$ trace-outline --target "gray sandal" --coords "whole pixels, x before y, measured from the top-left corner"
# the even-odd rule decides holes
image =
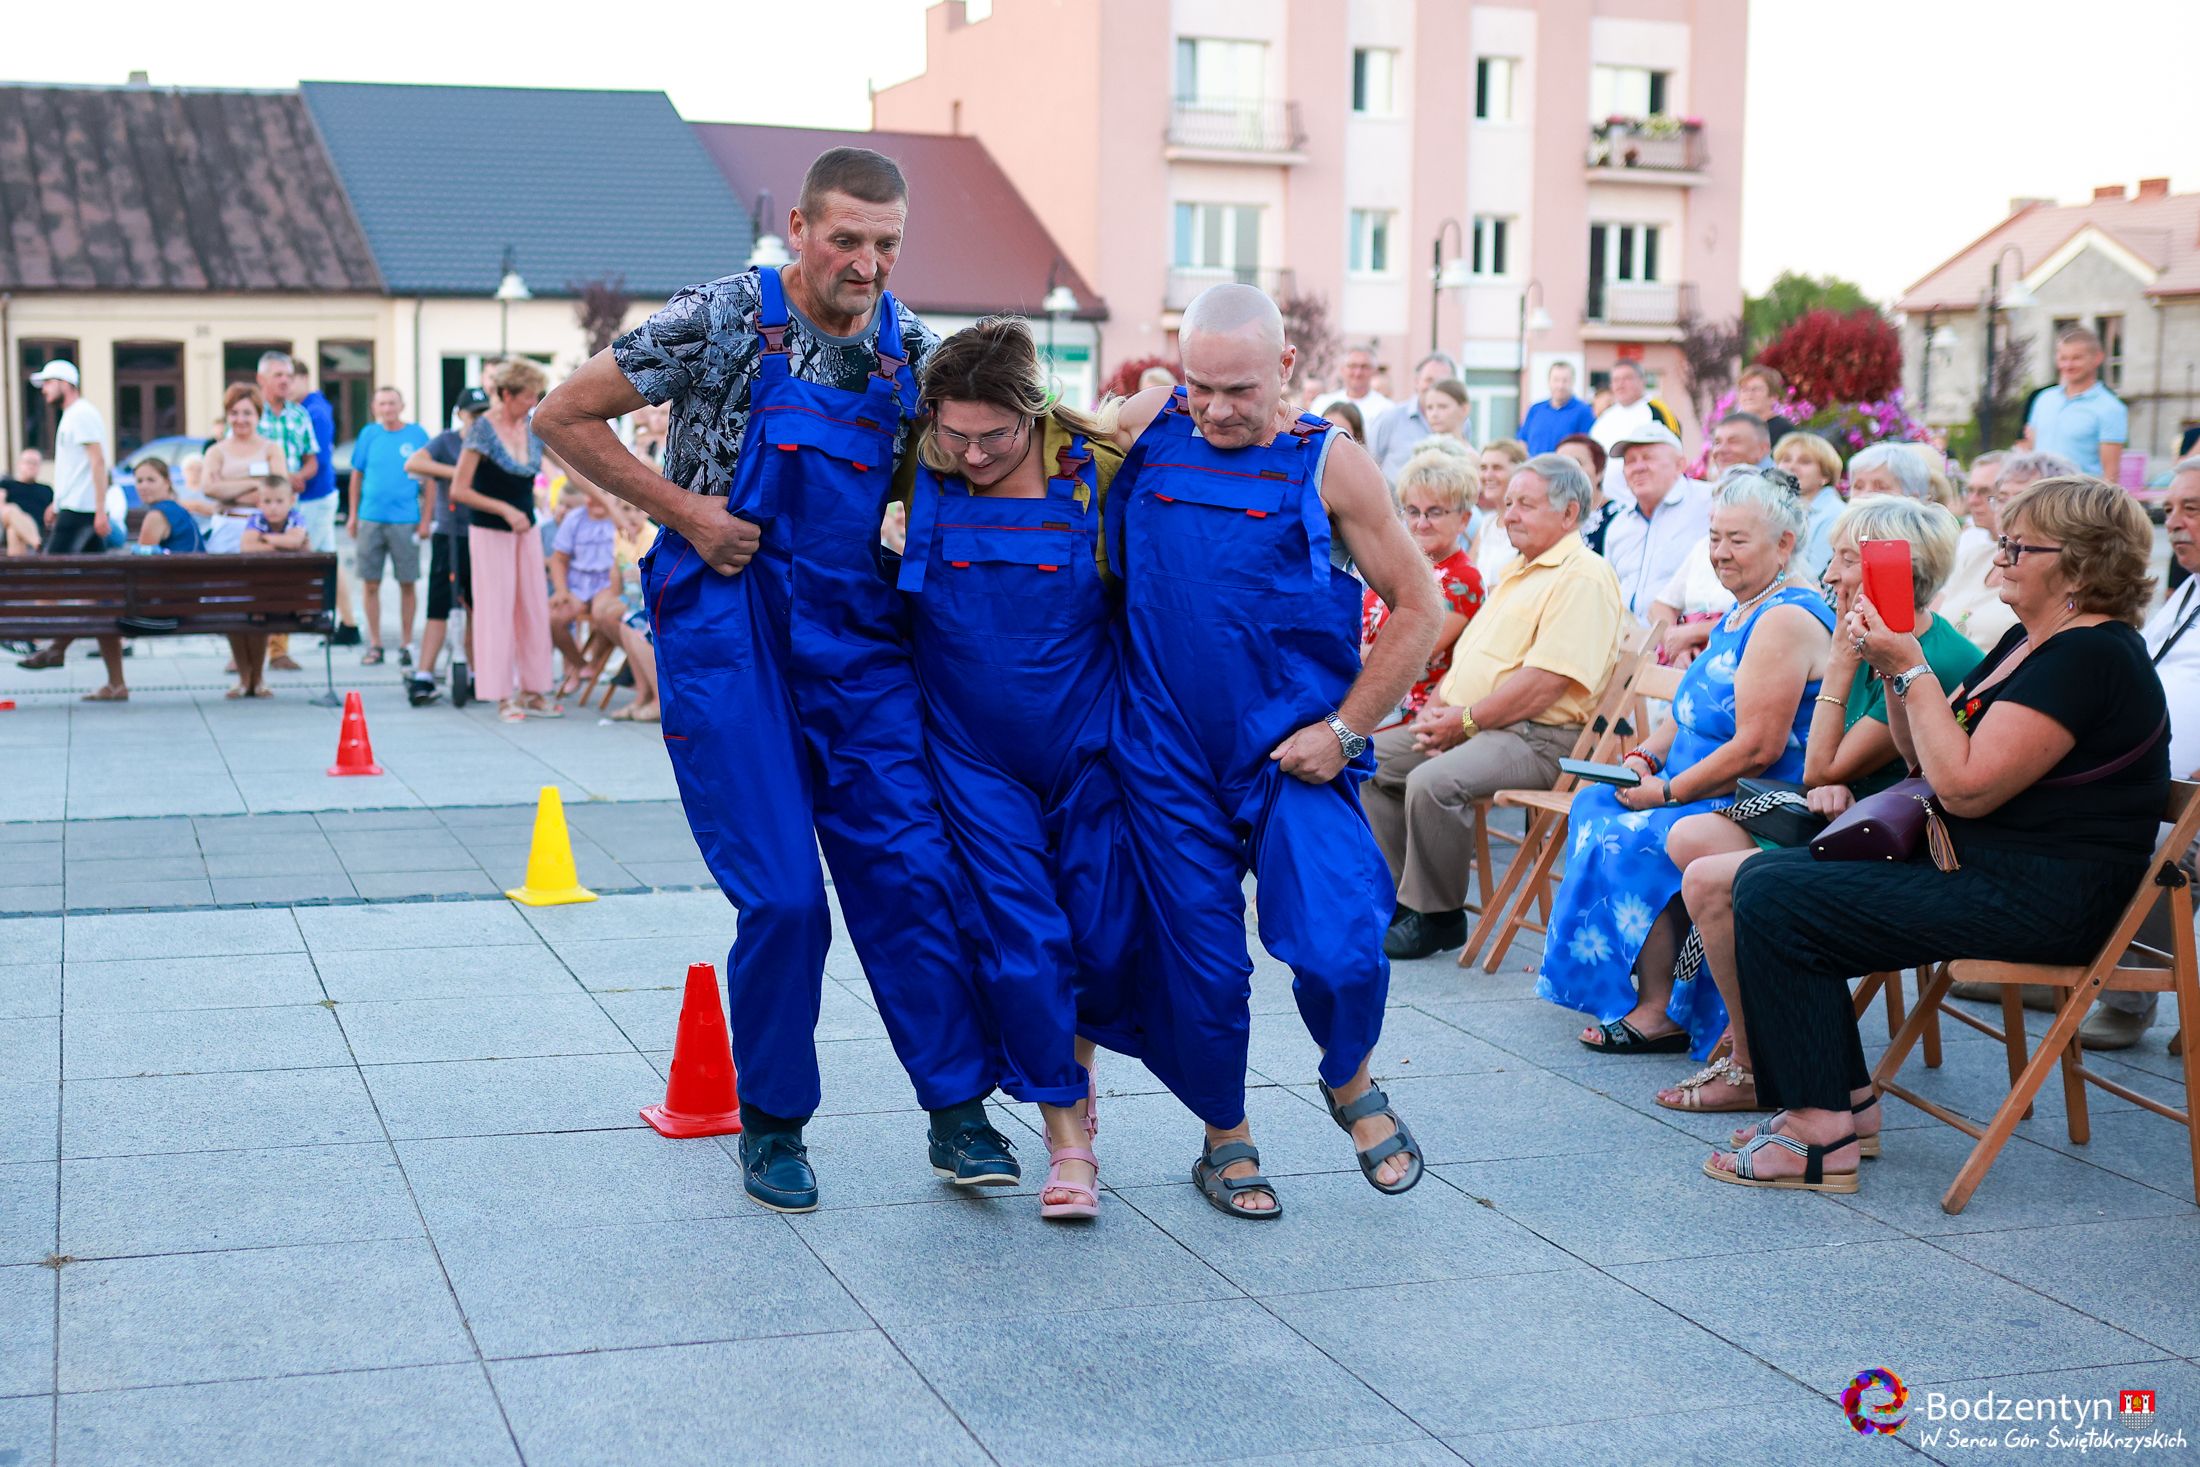
[[[1223,1169],[1240,1161],[1251,1161],[1257,1168],[1260,1160],[1257,1149],[1247,1141],[1229,1141],[1216,1146],[1194,1163],[1191,1179],[1214,1208],[1232,1217],[1262,1221],[1280,1218],[1283,1209],[1273,1185],[1257,1171],[1251,1176],[1232,1178],[1223,1176]],[[1264,1192],[1275,1205],[1268,1210],[1252,1210],[1235,1205],[1234,1197],[1247,1191]]]
[[[1316,1081],[1333,1119],[1348,1134],[1358,1120],[1377,1115],[1387,1116],[1394,1125],[1394,1134],[1364,1150],[1356,1151],[1359,1166],[1369,1183],[1379,1191],[1391,1195],[1403,1194],[1417,1184],[1424,1172],[1421,1152],[1405,1122],[1391,1109],[1387,1096],[1379,1087],[1373,1086],[1355,1101],[1341,1104],[1325,1082]],[[1405,1175],[1398,1183],[1386,1185],[1377,1179],[1377,1170],[1383,1162],[1400,1153],[1409,1154],[1411,1159]]]

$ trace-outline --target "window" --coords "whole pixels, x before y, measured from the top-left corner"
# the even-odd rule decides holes
[[[1259,263],[1260,207],[1253,206],[1193,203],[1176,203],[1173,263],[1179,269],[1231,271],[1250,284]]]
[[[1477,120],[1510,122],[1515,118],[1514,90],[1517,61],[1511,58],[1481,57],[1476,60],[1475,115]]]
[[[1392,241],[1395,225],[1395,212],[1384,210],[1352,210],[1349,214],[1350,234],[1348,264],[1351,273],[1367,275],[1389,275],[1393,269]]]
[[[30,382],[29,378],[50,361],[67,360],[81,365],[78,340],[53,338],[24,338],[18,344],[18,365],[22,396],[23,448],[37,448],[49,462],[53,457],[59,410],[45,402],[41,387]]]
[[[181,433],[183,380],[181,343],[168,342],[122,342],[113,347],[115,383],[115,451],[118,462],[152,439]]]
[[[1356,48],[1353,53],[1352,94],[1352,111],[1359,116],[1393,116],[1397,113],[1395,87],[1398,51],[1379,48]]]
[[[224,388],[237,383],[251,384],[256,380],[259,357],[268,350],[291,353],[293,343],[288,340],[269,339],[225,342],[223,348],[223,366]]]
[[[1462,372],[1461,379],[1468,392],[1468,421],[1462,426],[1470,442],[1483,443],[1513,436],[1520,425],[1519,382],[1517,374],[1509,370],[1468,368]]]
[[[318,386],[334,410],[336,443],[351,441],[372,418],[373,374],[373,344],[369,341],[336,341],[319,343]]]
[[[1631,283],[1651,283],[1659,280],[1659,226],[1642,224],[1597,223],[1591,225],[1590,254],[1592,280]]]
[[[1598,65],[1592,70],[1591,115],[1592,121],[1602,121],[1613,116],[1641,118],[1666,111],[1669,73],[1636,67]]]
[[[1180,103],[1241,104],[1262,101],[1266,92],[1266,44],[1258,42],[1181,38],[1177,41],[1176,99]]]
[[[1479,215],[1474,218],[1470,244],[1470,274],[1480,277],[1502,277],[1508,275],[1510,219],[1497,216]]]

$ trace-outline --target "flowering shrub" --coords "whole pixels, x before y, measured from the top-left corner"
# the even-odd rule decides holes
[[[1885,401],[1900,389],[1901,349],[1896,327],[1875,311],[1859,311],[1843,315],[1825,310],[1812,310],[1788,324],[1758,356],[1759,363],[1776,368],[1800,396],[1819,403],[1865,403]]]
[[[1792,390],[1776,407],[1776,415],[1785,417],[1797,428],[1816,432],[1833,443],[1844,463],[1863,448],[1882,441],[1929,441],[1930,432],[1927,426],[1910,415],[1904,392],[1898,387],[1880,400],[1865,402],[1837,402],[1820,407]],[[1718,398],[1705,422],[1706,445],[1688,471],[1691,476],[1701,478],[1709,472],[1709,429],[1735,408],[1736,393],[1730,389]]]

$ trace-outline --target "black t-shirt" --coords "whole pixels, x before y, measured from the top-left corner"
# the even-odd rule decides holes
[[[432,533],[454,536],[468,527],[463,511],[450,504],[450,480],[436,477],[432,481],[434,494]],[[433,462],[456,468],[463,445],[463,435],[458,429],[450,429],[434,436],[424,447]]]
[[[44,515],[53,502],[53,489],[45,484],[11,478],[0,478],[0,491],[5,491],[8,502],[24,510],[43,533],[44,528]]]
[[[2151,739],[2147,752],[2114,774],[2076,786],[2026,788],[1985,817],[1949,819],[1959,855],[1966,841],[2022,848],[2041,854],[2143,864],[2151,857],[2170,787],[2169,744],[2165,694],[2141,636],[2126,623],[2111,622],[2061,631],[2033,650],[2007,679],[1973,696],[1968,688],[1984,682],[2025,641],[2023,626],[2010,628],[1950,701],[1973,733],[2001,701],[2027,706],[2053,719],[2076,737],[2073,750],[2041,777],[2045,780],[2083,774],[2114,762]]]

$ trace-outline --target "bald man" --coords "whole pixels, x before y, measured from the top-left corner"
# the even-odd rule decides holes
[[[1381,473],[1365,451],[1316,416],[1295,416],[1284,403],[1296,356],[1272,300],[1248,285],[1212,287],[1187,309],[1179,333],[1187,387],[1144,391],[1124,405],[1117,436],[1132,451],[1111,487],[1111,562],[1125,579],[1127,648],[1122,721],[1114,740],[1155,921],[1145,1062],[1206,1124],[1206,1148],[1192,1176],[1211,1204],[1235,1218],[1273,1220],[1282,1210],[1251,1143],[1244,1108],[1250,977],[1241,891],[1248,871],[1257,877],[1261,943],[1293,970],[1299,1011],[1322,1053],[1319,1079],[1334,1118],[1351,1133],[1364,1175],[1382,1192],[1404,1192],[1422,1175],[1418,1146],[1369,1076],[1368,1060],[1380,1030],[1389,972],[1381,946],[1396,894],[1358,799],[1372,765],[1367,740],[1424,668],[1443,615],[1428,565],[1398,520]],[[1394,611],[1362,663],[1355,565]]]

